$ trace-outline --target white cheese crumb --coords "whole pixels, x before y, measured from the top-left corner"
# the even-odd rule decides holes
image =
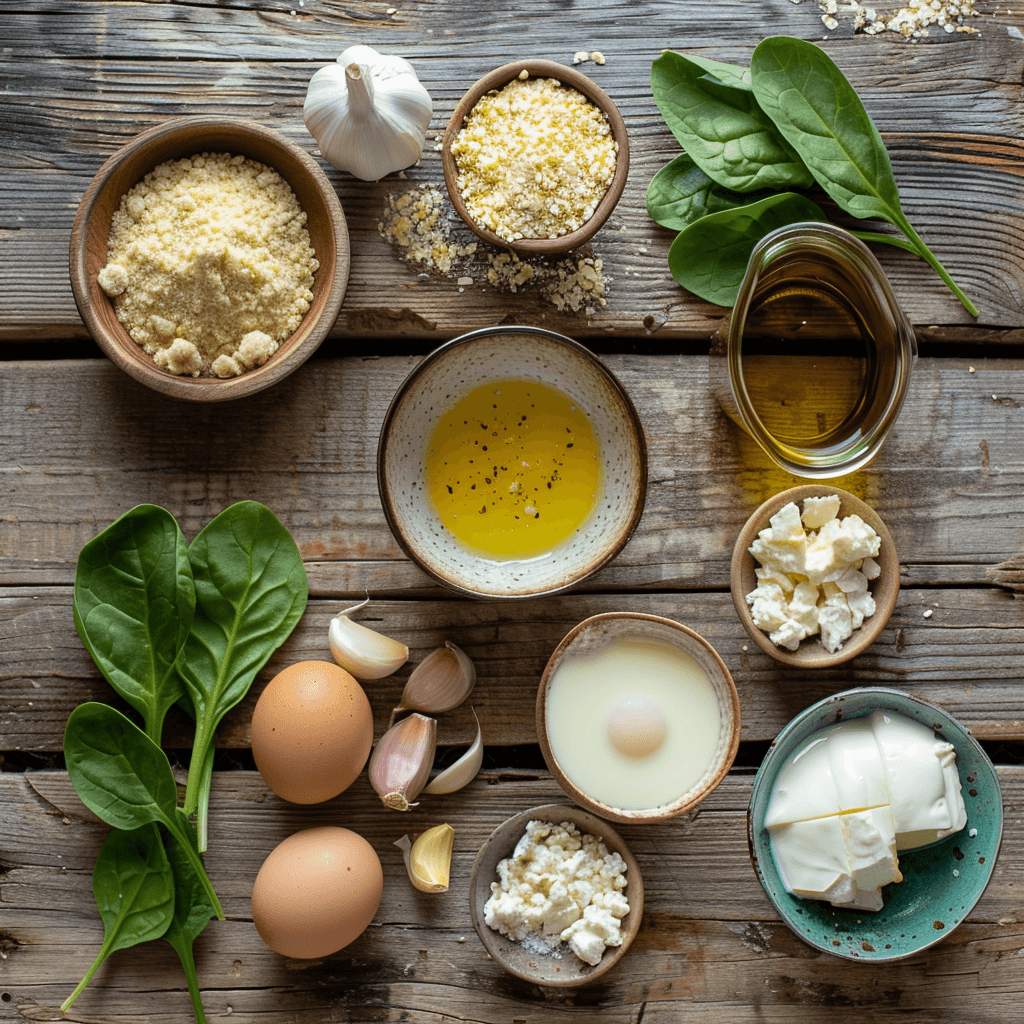
[[[498,881],[491,882],[491,895],[483,907],[486,925],[535,952],[557,954],[558,943],[567,942],[575,954],[587,963],[597,964],[607,946],[622,945],[620,921],[630,910],[623,892],[626,886],[624,860],[595,836],[581,833],[572,823],[529,822],[512,855],[497,864]]]
[[[922,614],[925,619],[930,618],[934,614],[933,609],[928,609],[924,610]]]

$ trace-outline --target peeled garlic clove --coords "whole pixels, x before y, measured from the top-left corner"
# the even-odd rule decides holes
[[[393,809],[405,811],[411,807],[429,777],[436,747],[436,720],[419,714],[413,714],[392,726],[379,740],[371,756],[368,772],[371,783],[385,805]]]
[[[352,620],[349,616],[369,603],[368,598],[358,604],[344,610],[332,619],[329,628],[329,644],[332,656],[338,665],[345,669],[358,679],[365,680],[379,679],[391,675],[408,660],[409,650],[407,646],[395,640]]]
[[[474,709],[473,713],[477,723],[477,734],[475,740],[465,753],[452,765],[437,775],[432,782],[421,791],[429,795],[440,795],[454,792],[464,787],[476,777],[482,766],[484,749],[479,721]]]
[[[435,893],[448,891],[451,861],[455,831],[449,824],[442,824],[426,831],[412,841],[407,834],[394,843],[402,850],[410,881],[419,891]]]
[[[445,646],[432,651],[415,667],[406,684],[398,710],[415,710],[435,714],[451,710],[465,701],[473,690],[476,680],[476,670],[470,658],[453,643],[446,641]]]

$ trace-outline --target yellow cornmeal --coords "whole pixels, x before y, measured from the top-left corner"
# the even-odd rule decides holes
[[[450,147],[457,165],[457,187],[472,219],[507,241],[529,238],[554,238],[576,230],[589,220],[614,177],[618,148],[604,114],[582,94],[552,79],[519,77],[497,91],[489,92],[474,105]]]
[[[426,472],[429,494],[445,528],[469,548],[496,559],[530,558],[550,551],[578,529],[593,509],[601,479],[598,443],[586,414],[567,394],[536,380],[509,379],[482,384],[468,393],[440,418],[428,443]]]
[[[264,363],[299,325],[312,300],[313,275],[318,268],[306,225],[306,215],[288,184],[274,169],[240,155],[206,153],[161,164],[125,195],[112,219],[107,266],[97,275],[100,286],[113,297],[117,318],[156,364],[176,374],[198,376],[203,372],[229,378]]]

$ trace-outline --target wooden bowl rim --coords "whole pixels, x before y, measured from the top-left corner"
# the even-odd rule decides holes
[[[560,642],[548,660],[538,687],[535,709],[536,730],[542,754],[549,771],[568,796],[583,808],[603,818],[622,824],[644,824],[665,822],[693,810],[719,785],[731,769],[738,752],[741,729],[741,711],[738,690],[725,662],[708,640],[692,629],[675,620],[654,614],[630,611],[613,611],[593,615],[576,625]],[[584,793],[566,776],[552,750],[546,727],[546,701],[552,675],[565,652],[581,633],[599,623],[613,619],[658,623],[681,632],[703,648],[717,665],[723,677],[730,702],[730,741],[721,764],[705,786],[687,799],[681,798],[672,803],[649,809],[626,810],[609,806]]]
[[[289,375],[314,353],[334,325],[346,291],[350,267],[350,243],[345,215],[333,186],[316,160],[281,134],[257,122],[215,115],[199,115],[172,119],[145,129],[109,157],[95,174],[79,204],[70,238],[69,262],[72,291],[79,314],[96,343],[115,365],[144,385],[173,398],[199,402],[224,401],[257,393]],[[293,180],[297,175],[306,174],[324,208],[313,212],[302,206],[310,220],[314,214],[326,217],[334,243],[331,251],[316,251],[319,280],[328,279],[317,292],[318,277],[314,277],[314,300],[298,328],[282,342],[277,352],[264,364],[233,378],[177,376],[159,368],[114,318],[108,326],[97,314],[97,302],[112,304],[88,269],[90,223],[112,178],[128,163],[154,151],[153,162],[126,187],[125,193],[162,161],[215,150],[238,153],[273,167],[297,193]],[[256,139],[273,150],[275,159],[247,152],[244,136]],[[216,141],[225,133],[236,133],[239,139],[226,144]],[[166,145],[179,155],[158,155]],[[281,158],[294,163],[282,170]]]
[[[624,120],[615,103],[593,80],[575,69],[548,59],[536,58],[517,61],[500,66],[482,77],[469,88],[456,106],[442,138],[441,156],[443,173],[449,197],[457,213],[472,231],[489,244],[523,255],[542,256],[563,254],[582,245],[593,237],[610,215],[623,193],[629,171],[629,149],[628,134]],[[511,241],[503,239],[491,230],[476,223],[465,206],[457,185],[457,165],[450,148],[471,108],[489,91],[502,87],[518,77],[524,70],[532,77],[553,78],[583,94],[605,114],[618,148],[616,167],[612,180],[591,218],[577,230],[555,238],[527,238]]]
[[[798,668],[819,669],[837,666],[864,652],[880,635],[894,610],[900,587],[900,568],[894,541],[884,522],[874,509],[848,490],[824,484],[805,484],[785,490],[764,501],[746,521],[735,542],[730,567],[730,591],[738,616],[749,636],[760,649],[781,663]],[[756,587],[755,561],[748,549],[761,530],[767,528],[771,517],[790,501],[799,505],[808,496],[827,496],[834,494],[840,497],[840,516],[857,513],[881,538],[880,552],[877,559],[882,571],[880,576],[870,584],[877,611],[834,653],[827,652],[816,636],[806,638],[795,652],[776,646],[765,633],[755,625],[745,596]]]
[[[527,809],[505,820],[492,831],[474,858],[470,873],[469,892],[470,912],[474,927],[485,949],[502,968],[520,978],[543,986],[569,988],[591,983],[611,969],[624,955],[639,932],[644,908],[644,884],[638,863],[630,848],[610,823],[575,805],[550,803]],[[610,851],[619,853],[626,864],[626,897],[631,908],[623,921],[621,947],[607,947],[599,963],[592,966],[579,961],[579,974],[565,978],[549,978],[538,969],[531,971],[520,968],[508,954],[512,948],[521,949],[518,944],[484,923],[483,907],[490,892],[490,882],[497,879],[497,862],[511,855],[531,819],[557,823],[570,820],[581,832],[594,835],[603,840]],[[486,869],[489,877],[481,877]]]

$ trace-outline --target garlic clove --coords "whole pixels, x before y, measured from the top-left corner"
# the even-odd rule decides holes
[[[386,806],[401,811],[409,810],[429,777],[436,747],[436,720],[419,714],[413,714],[390,727],[376,745],[371,756],[368,771],[371,784]]]
[[[396,711],[415,710],[435,714],[452,710],[467,699],[476,684],[476,670],[470,658],[452,642],[446,642],[445,646],[432,651],[413,670],[404,689],[400,705]]]
[[[351,614],[368,605],[368,599],[344,610],[332,618],[329,629],[329,644],[332,656],[336,663],[360,680],[378,679],[391,675],[408,660],[409,648],[401,643],[351,619]]]
[[[482,766],[484,749],[479,721],[474,708],[473,713],[477,723],[477,734],[475,740],[463,755],[452,765],[440,773],[421,791],[425,794],[438,795],[452,793],[464,787],[476,777]]]
[[[448,891],[450,876],[450,869],[455,833],[451,825],[443,824],[424,831],[413,842],[407,834],[394,843],[402,850],[410,881],[419,891],[435,893]]]

